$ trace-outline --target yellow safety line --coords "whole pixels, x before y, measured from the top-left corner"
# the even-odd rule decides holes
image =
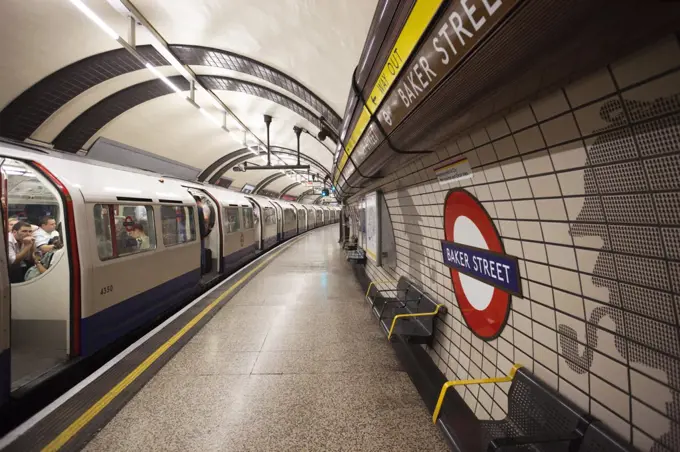
[[[207,306],[180,330],[157,349],[106,394],[102,397],[47,445],[41,451],[57,451],[62,447],[83,428],[112,401],[133,382],[173,345],[214,308],[218,304],[251,276],[289,247],[292,243],[276,252],[247,273]]]
[[[377,281],[372,281],[370,282],[367,290],[365,296],[365,298],[368,298],[368,295],[372,286],[374,286],[374,284],[382,284],[386,283],[395,282],[394,280],[375,280]]]
[[[447,381],[443,386],[440,393],[432,418],[433,424],[437,421],[445,395],[449,387],[476,384],[500,383],[512,381],[517,371],[523,365],[519,364],[515,364],[507,375],[503,377],[480,379]]]
[[[390,339],[397,320],[401,318],[405,318],[425,316],[430,316],[437,315],[440,308],[444,306],[443,304],[439,304],[433,312],[422,313],[408,314],[399,314],[394,317],[388,334],[388,340]]]

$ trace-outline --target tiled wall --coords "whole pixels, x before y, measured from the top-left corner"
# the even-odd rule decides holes
[[[398,261],[395,269],[367,265],[372,280],[405,275],[419,282],[449,307],[449,313],[440,326],[431,356],[450,380],[504,375],[515,361],[523,364],[578,405],[585,408],[641,450],[680,451],[680,143],[680,45],[674,36],[516,110],[497,120],[464,133],[437,152],[415,162],[369,188],[384,190],[394,229]],[[460,183],[481,201],[501,232],[507,253],[519,256],[524,298],[513,297],[509,321],[500,338],[486,343],[472,335],[464,324],[453,293],[448,268],[441,263],[440,240],[444,237],[442,217],[445,194],[458,183],[442,187],[434,177],[432,167],[455,155],[466,155],[474,167],[474,179]],[[460,388],[461,394],[480,418],[502,418],[507,408],[507,385]]]

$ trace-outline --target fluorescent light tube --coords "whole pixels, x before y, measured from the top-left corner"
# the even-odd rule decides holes
[[[178,93],[182,92],[180,88],[173,84],[168,78],[163,75],[153,66],[149,63],[144,64],[156,77],[160,79],[175,92]]]
[[[75,6],[92,21],[97,25],[108,35],[113,39],[117,41],[119,39],[119,35],[112,29],[100,18],[87,6],[80,0],[70,0],[73,5]]]

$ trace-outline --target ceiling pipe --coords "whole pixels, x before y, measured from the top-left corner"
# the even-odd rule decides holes
[[[300,162],[300,137],[302,130],[300,127],[294,126],[293,129],[297,139],[297,163],[298,167],[301,163]]]
[[[267,133],[267,166],[271,166],[271,162],[270,141],[270,126],[272,119],[273,118],[269,115],[264,114],[264,121],[266,125]],[[298,164],[299,166],[299,161]]]

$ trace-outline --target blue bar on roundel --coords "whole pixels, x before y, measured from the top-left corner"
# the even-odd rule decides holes
[[[470,246],[441,240],[444,264],[451,268],[511,294],[522,296],[522,288],[520,280],[518,262],[516,257]]]

